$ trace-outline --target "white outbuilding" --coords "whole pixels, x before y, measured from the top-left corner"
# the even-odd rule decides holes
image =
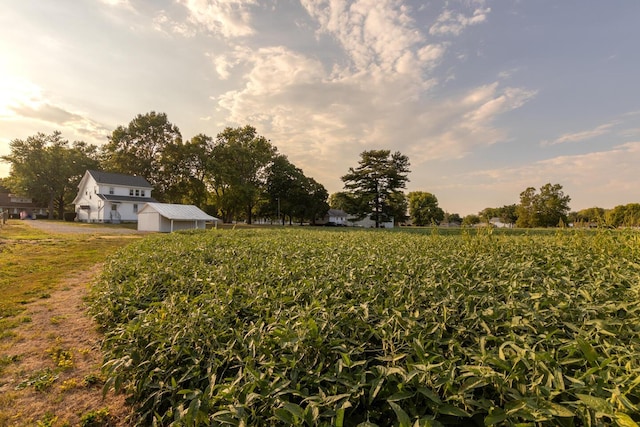
[[[197,207],[193,205],[170,204],[158,203],[146,203],[142,209],[138,211],[138,231],[171,232],[179,230],[198,229],[204,229],[207,223],[212,223],[217,224],[219,219],[207,214]]]

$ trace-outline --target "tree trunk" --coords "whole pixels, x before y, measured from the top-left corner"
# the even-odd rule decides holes
[[[65,212],[64,196],[61,196],[58,201],[58,219],[60,220],[64,219],[64,210]]]
[[[249,205],[247,207],[247,224],[252,224],[252,207],[253,206]]]
[[[48,219],[52,220],[53,218],[54,220],[54,194],[52,191],[50,194],[48,206]]]

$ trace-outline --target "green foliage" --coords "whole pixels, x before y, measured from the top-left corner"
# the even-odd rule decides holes
[[[375,222],[377,228],[382,223],[387,221],[395,215],[406,216],[406,203],[399,189],[404,189],[408,181],[409,165],[409,158],[399,152],[392,153],[388,150],[370,150],[361,153],[361,159],[357,168],[349,168],[348,173],[341,178],[349,195],[349,213],[356,215],[356,219],[362,219],[370,215]],[[404,211],[398,208],[404,206]]]
[[[18,384],[16,388],[21,389],[29,387],[33,387],[37,392],[44,392],[48,390],[58,378],[58,372],[49,368],[46,368],[41,370],[36,371],[30,375],[28,379]]]
[[[4,181],[14,192],[33,198],[40,206],[49,206],[49,218],[53,219],[54,207],[58,207],[58,218],[62,219],[65,210],[65,206],[71,202],[77,191],[77,186],[86,169],[91,169],[97,166],[97,147],[83,142],[75,142],[70,148],[68,141],[62,138],[61,133],[57,131],[49,135],[39,133],[24,140],[16,139],[10,142],[11,154],[0,157],[0,159],[11,164],[10,177]]]
[[[153,111],[143,115],[139,114],[131,121],[127,127],[119,126],[114,130],[109,138],[109,142],[102,147],[102,166],[106,171],[143,176],[153,185],[155,197],[161,200],[169,190],[173,178],[172,157],[167,154],[182,144],[182,137],[178,127],[169,122],[166,114]]]
[[[211,166],[213,172],[211,183],[224,220],[228,222],[238,214],[243,214],[248,223],[252,223],[252,212],[263,192],[266,182],[267,168],[276,155],[277,149],[265,137],[258,135],[254,127],[248,125],[243,127],[233,128],[228,127],[218,134],[212,150],[213,162]]]
[[[105,407],[97,410],[93,410],[86,413],[81,417],[80,422],[80,427],[106,427],[112,425],[110,414],[108,408]]]
[[[58,419],[59,418],[52,413],[48,412],[41,418],[42,419],[37,420],[36,425],[38,427],[51,427],[55,426]]]
[[[284,225],[286,215],[291,223],[295,217],[302,222],[307,219],[313,224],[316,219],[324,217],[329,208],[327,203],[328,193],[324,187],[313,179],[305,176],[302,170],[296,167],[283,155],[276,155],[267,169],[265,193],[267,201],[262,208],[260,214],[264,217],[279,218]]]
[[[92,296],[92,311],[106,332],[104,346],[108,379],[104,386],[126,391],[138,406],[139,424],[180,425],[402,425],[550,425],[567,426],[634,425],[640,422],[640,294],[640,239],[637,233],[559,231],[536,234],[507,235],[488,229],[449,235],[398,232],[290,229],[217,231],[156,236],[129,245],[107,263]]]
[[[636,203],[629,203],[631,204],[617,206],[606,212],[605,216],[607,224],[614,227],[636,227],[640,226],[640,204]]]
[[[408,201],[409,213],[414,225],[421,226],[425,226],[434,224],[438,224],[444,219],[445,213],[438,205],[438,201],[435,195],[427,192],[417,191],[408,193]]]
[[[539,193],[532,187],[528,188],[520,194],[520,203],[516,209],[516,213],[517,219],[516,226],[521,227],[556,227],[560,223],[566,223],[569,210],[569,203],[571,199],[568,195],[565,195],[560,184],[552,184],[548,183],[541,187]]]

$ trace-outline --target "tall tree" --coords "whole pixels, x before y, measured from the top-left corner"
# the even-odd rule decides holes
[[[394,194],[407,185],[410,162],[408,157],[398,152],[392,153],[388,150],[373,150],[362,152],[358,168],[349,168],[348,173],[341,178],[344,183],[344,187],[355,202],[351,213],[360,219],[370,215],[375,222],[376,228],[383,222],[388,221],[393,214],[392,198]]]
[[[632,203],[625,205],[619,205],[606,212],[605,217],[607,224],[614,227],[636,227],[640,226],[640,204],[636,203]]]
[[[479,216],[484,223],[489,223],[492,218],[497,218],[503,223],[512,225],[516,223],[518,217],[517,214],[517,207],[514,203],[513,205],[505,205],[501,207],[497,208],[486,208],[479,212],[478,216]]]
[[[413,223],[418,226],[426,226],[434,223],[438,224],[444,219],[444,211],[439,207],[437,197],[431,193],[420,191],[417,191],[408,193],[409,207],[409,213]]]
[[[265,137],[258,135],[254,127],[248,125],[244,127],[228,128],[218,134],[212,151],[213,161],[210,167],[212,174],[212,184],[225,221],[228,221],[238,213],[243,213],[248,224],[252,223],[252,211],[264,189],[266,183],[267,169],[278,151]]]
[[[342,210],[347,213],[352,213],[350,209],[353,203],[351,200],[351,194],[346,192],[337,192],[331,194],[328,199],[328,203],[331,209],[337,209]]]
[[[59,219],[63,217],[66,205],[75,194],[78,183],[85,171],[97,167],[97,147],[83,142],[75,142],[69,148],[69,142],[62,138],[60,131],[56,131],[49,135],[39,133],[24,140],[16,139],[10,142],[10,155],[2,156],[2,160],[11,163],[10,175],[6,181],[10,186],[12,191],[29,196],[39,203],[47,204],[50,219],[54,218],[55,207],[57,207]]]
[[[519,227],[550,227],[557,226],[561,223],[566,223],[569,210],[569,203],[571,199],[568,195],[565,195],[560,184],[553,184],[547,183],[541,187],[539,193],[536,193],[535,188],[531,187],[528,188],[520,194],[520,203],[516,209],[518,217],[516,224]]]
[[[316,225],[316,220],[323,218],[326,214],[329,208],[327,201],[329,195],[327,190],[323,185],[312,178],[308,177],[305,181],[306,198],[305,209],[304,211],[306,219],[309,219],[312,225]]]
[[[166,114],[153,111],[144,115],[140,114],[133,119],[127,127],[120,126],[113,131],[107,144],[103,145],[103,167],[109,171],[142,176],[148,180],[154,187],[154,195],[159,199],[163,200],[171,185],[171,174],[173,170],[168,164],[168,159],[163,159],[165,152],[169,146],[181,144],[182,138],[179,128],[169,122]]]
[[[329,207],[327,203],[328,193],[323,185],[311,178],[304,175],[303,171],[294,165],[283,155],[276,155],[267,172],[266,194],[268,202],[263,211],[272,215],[279,216],[284,225],[286,216],[290,217],[288,222],[292,223],[294,217],[299,219],[301,223],[308,219],[312,224],[320,216],[324,216]]]
[[[179,142],[168,145],[163,152],[162,160],[163,168],[167,175],[165,196],[166,202],[192,204],[202,208],[208,200],[208,184],[209,178],[212,174],[210,167],[214,162],[212,158],[212,152],[214,143],[213,138],[203,134],[198,134],[189,141],[184,143]]]

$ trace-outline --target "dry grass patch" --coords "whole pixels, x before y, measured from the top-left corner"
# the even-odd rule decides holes
[[[128,412],[123,397],[110,394],[103,400],[102,393],[103,380],[100,373],[102,358],[99,348],[100,337],[91,318],[86,313],[86,306],[83,299],[87,292],[87,285],[97,271],[96,266],[88,271],[77,274],[64,282],[64,289],[53,293],[50,298],[30,304],[26,310],[32,322],[22,324],[15,328],[16,338],[0,343],[0,353],[3,361],[0,381],[0,425],[15,426],[35,425],[39,422],[57,426],[70,425],[81,425],[83,417],[101,412],[108,425],[126,425],[125,418]]]

